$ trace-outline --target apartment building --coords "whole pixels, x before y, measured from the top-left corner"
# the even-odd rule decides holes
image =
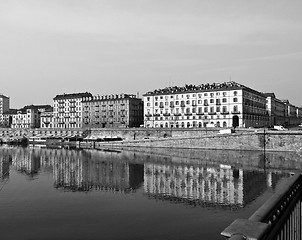
[[[41,126],[41,121],[40,117],[41,113],[52,107],[49,105],[28,105],[30,106],[26,106],[21,109],[17,110],[16,114],[12,114],[12,119],[11,128],[40,128]]]
[[[57,96],[53,98],[53,127],[56,128],[82,128],[83,124],[82,119],[82,99],[92,97],[92,94],[88,92],[84,92],[82,93],[77,93],[57,95]]]
[[[96,127],[106,128],[123,127],[139,127],[143,122],[143,103],[142,99],[138,98],[133,94],[118,94],[116,95],[109,95],[99,96],[87,97],[83,99],[83,127],[89,127],[87,128]]]
[[[266,109],[266,98],[262,93],[235,82],[230,81],[224,83],[202,84],[197,86],[193,85],[186,85],[183,87],[169,87],[148,92],[144,95],[144,123],[145,127],[166,128],[170,128],[174,127],[179,128],[200,128],[209,126],[224,127],[262,127],[268,125],[268,115]]]
[[[264,93],[264,94],[266,97],[266,107],[269,117],[269,126],[280,125],[284,125],[286,120],[287,113],[286,104],[281,100],[277,98],[276,97],[274,93]]]
[[[41,116],[41,128],[53,128],[54,124],[53,112],[53,108],[52,107],[46,110],[47,111],[42,112],[40,118]]]
[[[9,97],[6,96],[2,94],[0,94],[0,127],[4,127],[5,126],[4,122],[4,118],[3,114],[9,110],[10,105],[10,101]]]

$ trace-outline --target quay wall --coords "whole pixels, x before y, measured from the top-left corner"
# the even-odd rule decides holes
[[[248,133],[238,132],[240,133],[226,134],[217,134],[195,137],[171,137],[154,139],[132,140],[127,141],[106,143],[102,142],[95,142],[93,147],[97,149],[108,148],[116,148],[135,149],[140,147],[149,148],[168,148],[172,151],[179,148],[196,149],[222,149],[235,150],[264,151],[262,150],[271,151],[289,151],[302,152],[302,134],[301,132],[253,133]]]
[[[18,128],[20,129],[6,128],[0,128],[0,138],[3,137],[16,137],[20,136],[29,137],[34,136],[39,134],[43,135],[54,134],[52,135],[62,136],[68,134],[81,135],[85,132],[84,131],[83,129],[65,129],[61,128],[47,129],[42,128],[28,129],[24,129]]]

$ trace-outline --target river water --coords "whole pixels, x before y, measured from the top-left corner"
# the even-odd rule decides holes
[[[301,169],[301,155],[294,153],[271,153],[227,151],[184,150],[146,149],[139,152],[54,149],[32,147],[28,148],[1,146],[0,152],[0,239],[26,239],[30,240],[57,239],[160,239],[223,239],[219,233],[237,218],[247,218],[283,185],[284,180],[297,170]]]

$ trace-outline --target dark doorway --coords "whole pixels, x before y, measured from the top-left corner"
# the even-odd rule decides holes
[[[233,115],[232,121],[233,119],[232,123],[232,126],[235,128],[239,126],[239,118],[236,114],[234,117]]]

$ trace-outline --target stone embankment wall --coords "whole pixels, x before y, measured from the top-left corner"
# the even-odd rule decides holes
[[[70,134],[71,135],[82,135],[84,131],[81,129],[42,129],[44,128],[36,129],[20,129],[4,128],[0,128],[0,137],[16,137],[20,136],[29,137],[34,136],[39,134],[42,135],[54,135],[61,136]]]
[[[115,129],[97,128],[90,129],[91,135],[99,137],[113,137],[115,136],[120,137],[125,140],[136,140],[149,138],[150,139],[157,139],[171,137],[196,137],[214,134],[218,133],[219,129],[214,128],[202,129],[180,129],[150,128],[117,128]]]
[[[241,150],[248,150],[263,151],[264,149],[267,151],[291,151],[302,152],[302,133],[300,132],[254,133],[248,133],[240,132],[238,133],[221,135],[216,133],[216,134],[194,137],[171,137],[154,139],[132,140],[120,142],[109,142],[111,143],[96,142],[94,147],[99,149],[108,148],[120,148],[135,149],[139,147],[156,148],[169,148],[173,150],[178,148],[199,149],[218,149]]]

